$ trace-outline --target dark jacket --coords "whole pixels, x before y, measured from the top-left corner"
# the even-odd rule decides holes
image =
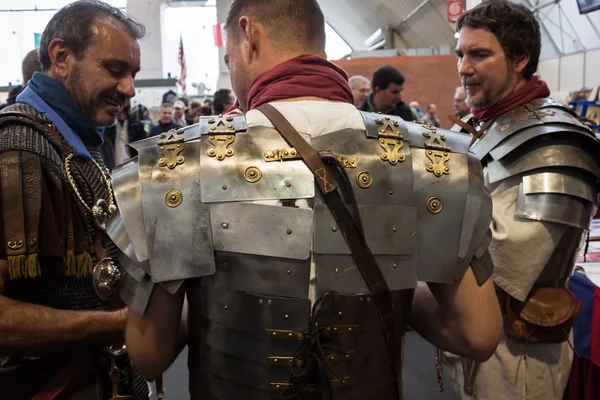
[[[105,164],[109,170],[113,169],[115,165],[114,149],[116,137],[116,127],[115,125],[105,128],[104,135],[104,139],[103,143],[100,147],[100,151]],[[149,121],[140,121],[129,115],[128,122],[128,143],[132,143],[147,138],[149,135],[149,128],[148,130]],[[135,157],[138,153],[132,148],[128,148],[130,157]],[[120,123],[118,120],[116,124]]]
[[[151,128],[149,137],[151,137],[159,135],[168,131],[172,129],[178,129],[182,127],[182,126],[173,122],[171,122],[168,124],[162,124],[160,121],[158,124]]]
[[[382,114],[398,116],[404,120],[409,122],[416,121],[416,119],[411,108],[408,105],[401,101],[396,104],[396,106],[387,110],[378,110],[374,108],[373,98],[374,94],[372,94],[357,108],[361,111],[372,112],[381,112]]]

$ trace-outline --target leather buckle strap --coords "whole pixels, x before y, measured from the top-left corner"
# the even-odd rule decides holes
[[[287,143],[296,149],[303,161],[315,176],[319,188],[327,205],[332,213],[351,251],[354,260],[372,294],[379,313],[383,332],[386,339],[388,352],[391,360],[397,390],[398,398],[402,398],[401,351],[401,341],[395,324],[390,290],[376,261],[366,242],[365,238],[343,201],[334,178],[329,171],[318,154],[300,135],[278,110],[269,104],[263,104],[258,108],[272,123]],[[354,198],[352,187],[347,187],[347,192]]]

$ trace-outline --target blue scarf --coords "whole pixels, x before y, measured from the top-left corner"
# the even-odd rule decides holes
[[[26,103],[33,107],[38,111],[44,113],[57,127],[69,145],[76,147],[79,153],[87,159],[90,155],[85,148],[79,149],[77,145],[82,142],[83,145],[102,145],[104,129],[98,129],[87,116],[86,117],[75,104],[65,87],[60,83],[46,75],[36,72],[28,83],[27,87],[16,100],[20,102]],[[77,139],[70,137],[74,133]],[[61,121],[57,124],[56,117]],[[69,129],[64,129],[65,124]],[[46,109],[50,106],[50,110]]]

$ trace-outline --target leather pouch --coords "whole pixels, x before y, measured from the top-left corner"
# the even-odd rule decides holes
[[[507,295],[505,326],[508,336],[530,342],[559,343],[567,341],[573,324],[581,304],[567,287],[558,288],[540,287],[533,290],[525,302],[521,302]]]

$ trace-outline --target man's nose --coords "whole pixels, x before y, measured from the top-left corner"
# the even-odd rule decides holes
[[[117,91],[125,96],[125,97],[130,98],[134,97],[136,93],[135,94],[135,90],[134,79],[131,77],[127,77],[120,80],[117,86]]]

